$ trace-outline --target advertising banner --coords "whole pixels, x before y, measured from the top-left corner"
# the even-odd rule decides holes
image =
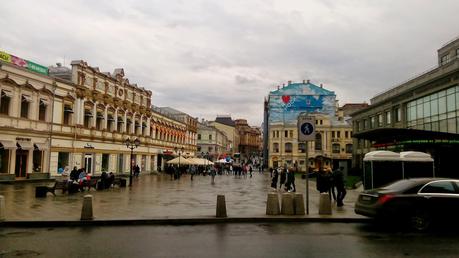
[[[5,52],[0,51],[0,60],[9,63],[25,68],[31,71],[45,75],[48,75],[48,68],[44,66],[38,64],[21,58],[13,55],[11,55]]]
[[[8,54],[8,53],[0,51],[0,60],[8,63],[11,63],[11,55]]]

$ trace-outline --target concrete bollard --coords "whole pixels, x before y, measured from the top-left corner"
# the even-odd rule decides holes
[[[279,215],[280,213],[280,208],[278,194],[276,193],[268,193],[266,211],[266,215]]]
[[[304,203],[303,194],[299,193],[295,193],[294,198],[294,203],[295,215],[305,215],[305,207]]]
[[[330,196],[328,193],[322,193],[320,194],[319,207],[319,214],[322,215],[332,215],[331,203]]]
[[[5,214],[6,213],[5,208],[5,200],[4,196],[0,195],[0,221],[4,221],[6,217]]]
[[[93,196],[91,195],[85,195],[84,197],[82,210],[81,215],[81,220],[93,220],[93,211],[92,204]]]
[[[216,213],[216,217],[227,217],[226,207],[225,196],[223,195],[217,195],[217,202]]]
[[[290,193],[283,193],[282,196],[282,200],[281,211],[282,215],[293,215],[295,214],[294,210],[293,199],[293,195]]]

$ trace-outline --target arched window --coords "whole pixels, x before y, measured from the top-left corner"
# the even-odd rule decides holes
[[[292,143],[285,143],[285,153],[292,153]]]
[[[322,138],[320,133],[316,133],[315,138],[315,150],[322,150]]]

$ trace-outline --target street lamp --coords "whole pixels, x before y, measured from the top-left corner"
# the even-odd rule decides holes
[[[132,171],[133,163],[132,161],[133,149],[137,148],[140,144],[140,140],[137,138],[134,140],[130,140],[132,139],[128,138],[125,140],[125,144],[127,148],[131,150],[130,157],[130,167],[129,186],[132,186]]]
[[[184,152],[184,147],[179,148],[175,147],[174,149],[177,154],[179,155],[179,159],[178,170],[177,179],[179,178],[180,174],[180,158],[181,156]]]

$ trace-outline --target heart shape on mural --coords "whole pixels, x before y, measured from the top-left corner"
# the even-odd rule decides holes
[[[282,102],[283,100],[284,104],[287,104],[290,100],[290,96],[286,95],[283,95],[282,98]]]

